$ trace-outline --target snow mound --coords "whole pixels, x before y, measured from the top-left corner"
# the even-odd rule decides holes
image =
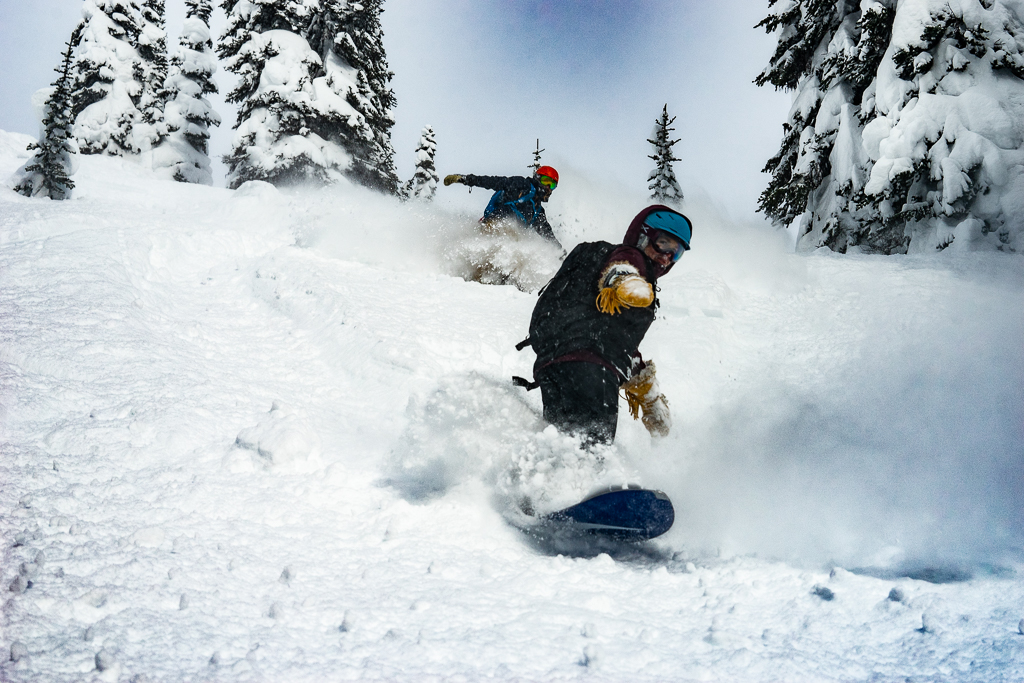
[[[251,452],[254,462],[265,467],[279,468],[283,466],[296,471],[312,471],[318,468],[321,445],[320,439],[310,424],[307,418],[294,409],[275,402],[267,417],[254,426],[242,430],[236,438],[235,445],[238,450]],[[234,451],[225,459],[225,466],[232,471],[245,470],[245,460]]]
[[[15,187],[18,179],[11,176],[34,154],[27,149],[30,144],[36,142],[36,139],[28,135],[0,130],[0,183],[6,188]]]
[[[7,161],[8,156],[17,159],[27,159],[33,154],[26,149],[30,144],[36,142],[36,139],[29,135],[13,132],[4,131],[0,130],[0,157]]]

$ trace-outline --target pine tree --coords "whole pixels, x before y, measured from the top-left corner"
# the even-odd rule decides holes
[[[671,163],[681,160],[673,156],[672,148],[680,139],[671,140],[671,132],[675,130],[671,125],[677,117],[669,117],[666,104],[661,115],[657,118],[653,139],[646,140],[655,147],[655,153],[649,156],[655,163],[655,168],[648,177],[652,199],[661,203],[671,205],[679,205],[683,200],[683,193],[677,181]]]
[[[228,62],[228,70],[239,75],[240,81],[228,97],[228,102],[241,103],[256,93],[262,71],[253,68],[255,57],[246,53],[254,37],[269,30],[282,30],[302,35],[309,23],[309,11],[304,0],[223,0],[220,6],[228,17],[228,24],[216,50],[219,57]]]
[[[769,66],[755,82],[797,90],[780,151],[764,168],[773,176],[760,201],[760,209],[781,225],[799,220],[799,247],[809,249],[824,246],[841,253],[853,248],[886,254],[947,248],[1019,250],[1024,247],[1024,218],[1018,198],[1024,189],[1019,167],[1020,135],[1006,135],[1013,122],[1024,118],[1024,26],[1005,0],[962,0],[954,7],[945,0],[849,0],[841,2],[795,0],[760,24],[770,31],[781,27],[779,46]]]
[[[141,16],[140,29],[137,40],[137,48],[140,60],[136,68],[136,78],[142,85],[138,106],[140,114],[140,124],[136,126],[136,146],[143,150],[157,147],[167,136],[164,114],[165,103],[169,98],[165,86],[168,75],[168,54],[166,40],[165,0],[143,0],[141,6]]]
[[[536,141],[536,145],[535,149],[533,153],[533,162],[527,167],[532,169],[535,173],[539,169],[542,164],[541,159],[541,153],[547,150],[539,148],[539,137]]]
[[[78,146],[72,135],[72,64],[73,52],[79,41],[81,25],[66,46],[61,66],[55,70],[59,75],[46,102],[43,123],[44,134],[40,140],[29,145],[28,150],[38,150],[21,171],[21,179],[14,189],[25,196],[45,195],[54,200],[69,199],[75,185],[70,177],[73,173],[73,155],[78,152]]]
[[[134,0],[85,0],[83,7],[83,24],[75,67],[75,82],[73,88],[74,135],[83,154],[125,155],[137,152],[133,136],[133,126],[140,116],[136,106],[143,87],[136,75],[140,58],[135,48],[140,31],[137,19],[139,10]]]
[[[224,0],[221,6],[228,14],[228,26],[218,46],[218,54],[226,60],[226,68],[239,76],[238,86],[227,96],[228,101],[239,104],[232,152],[223,157],[229,168],[228,183],[232,189],[251,179],[280,184],[308,181],[323,183],[332,182],[350,167],[351,159],[342,147],[319,134],[318,130],[338,125],[344,114],[337,105],[345,102],[331,93],[324,82],[314,83],[323,67],[321,60],[310,48],[304,36],[310,24],[310,12],[317,7],[299,0]],[[273,74],[272,78],[261,78],[268,71]]]
[[[359,116],[347,117],[338,124],[324,127],[329,139],[338,141],[352,157],[352,164],[346,174],[356,182],[389,193],[399,193],[399,183],[394,164],[394,152],[391,141],[395,98],[390,82],[394,74],[388,69],[379,14],[383,11],[381,0],[363,0],[357,3],[346,0],[320,0],[308,32],[309,43],[321,58],[327,83]]]
[[[431,201],[435,195],[439,178],[435,168],[434,159],[436,152],[436,145],[434,133],[432,126],[428,125],[423,128],[416,152],[416,160],[414,177],[409,181],[407,192],[409,197],[426,201]]]
[[[763,171],[773,175],[768,187],[761,195],[759,208],[780,224],[789,224],[810,210],[818,231],[830,235],[821,243],[845,252],[845,244],[840,244],[838,226],[851,222],[844,212],[850,205],[849,200],[863,190],[864,168],[856,145],[847,144],[861,122],[857,116],[864,93],[874,76],[891,36],[893,13],[884,2],[864,1],[864,11],[849,6],[854,3],[817,0],[797,0],[758,24],[770,32],[781,27],[779,43],[769,66],[754,81],[759,85],[770,83],[778,89],[798,89],[788,120],[783,126],[783,142],[779,153],[768,161]],[[893,237],[885,231],[877,232],[870,240],[885,251],[899,246],[885,246]],[[832,159],[837,140],[848,162],[833,172]],[[808,223],[803,228],[809,232],[815,229]]]
[[[170,61],[170,70],[166,87],[168,99],[164,112],[168,135],[165,147],[154,160],[154,166],[167,169],[170,176],[179,181],[212,185],[212,174],[209,153],[210,127],[220,125],[221,119],[204,96],[219,92],[212,76],[216,68],[211,52],[213,47],[209,26],[212,11],[211,0],[186,0],[186,17],[181,34],[179,50]]]

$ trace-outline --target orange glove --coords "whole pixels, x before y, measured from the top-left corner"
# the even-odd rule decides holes
[[[671,428],[671,416],[667,400],[660,390],[655,374],[656,369],[653,361],[648,361],[644,369],[622,385],[632,417],[636,419],[640,417],[640,410],[643,410],[642,422],[652,436],[661,437],[667,436]]]
[[[601,287],[596,300],[596,307],[603,313],[614,315],[620,312],[625,308],[650,306],[654,300],[654,293],[652,285],[632,266],[626,263],[612,263],[601,276]]]

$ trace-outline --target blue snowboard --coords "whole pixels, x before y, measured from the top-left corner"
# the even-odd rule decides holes
[[[631,487],[605,490],[592,495],[580,503],[539,518],[541,525],[556,533],[589,534],[630,542],[646,541],[666,533],[674,523],[674,507],[664,492]]]

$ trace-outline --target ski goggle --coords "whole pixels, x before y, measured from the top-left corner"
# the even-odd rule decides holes
[[[538,182],[545,187],[554,190],[557,186],[557,181],[547,176],[542,175],[538,177]]]
[[[669,256],[673,262],[678,261],[682,255],[690,247],[677,238],[653,228],[645,224],[645,232],[648,239],[648,243],[652,248],[657,253]]]

